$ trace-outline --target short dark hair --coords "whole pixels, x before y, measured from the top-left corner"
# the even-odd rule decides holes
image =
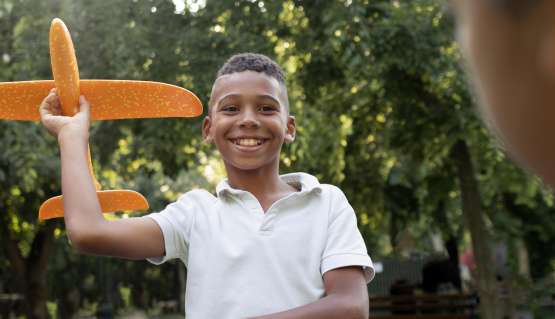
[[[270,58],[262,54],[254,53],[240,53],[232,56],[227,60],[217,73],[216,79],[224,75],[248,71],[263,73],[277,80],[281,86],[287,98],[287,88],[285,84],[285,74],[281,66]],[[289,102],[286,97],[285,104],[288,113],[289,111]],[[212,103],[212,95],[211,93],[209,104],[209,110],[211,109]]]
[[[266,74],[267,75],[276,79],[280,84],[285,86],[285,75],[283,69],[274,61],[268,57],[262,54],[252,53],[242,53],[231,56],[219,70],[217,74],[217,77],[229,74],[247,71],[252,71]]]

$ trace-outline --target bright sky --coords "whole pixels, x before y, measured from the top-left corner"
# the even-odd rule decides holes
[[[192,13],[195,13],[206,6],[206,0],[172,0],[175,6],[175,9],[176,13],[182,13],[186,9]]]

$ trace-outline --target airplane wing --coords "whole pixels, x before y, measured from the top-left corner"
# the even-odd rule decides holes
[[[79,80],[81,94],[85,96],[91,105],[91,120],[106,120],[140,118],[187,117],[194,117],[202,114],[202,105],[199,99],[192,92],[177,86],[158,82],[123,80]],[[0,119],[31,121],[36,121],[40,120],[38,108],[41,102],[55,85],[53,80],[37,81],[5,82],[0,83]]]
[[[100,189],[97,193],[98,199],[103,213],[110,213],[128,211],[132,211],[145,210],[149,208],[148,202],[140,193],[129,190],[107,190],[101,191]],[[39,213],[39,219],[44,220],[53,218],[64,217],[63,200],[63,196],[57,196],[49,199],[40,206]]]

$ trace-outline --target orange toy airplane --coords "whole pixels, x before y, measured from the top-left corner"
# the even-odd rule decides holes
[[[51,24],[49,39],[51,61],[54,80],[11,82],[0,83],[0,119],[36,121],[40,119],[38,107],[52,88],[56,87],[60,100],[63,115],[72,116],[78,112],[79,95],[84,95],[91,104],[91,120],[127,119],[133,118],[188,117],[194,117],[202,114],[202,106],[200,100],[191,92],[183,88],[159,82],[116,80],[80,80],[77,62],[70,34],[62,20],[55,18]],[[89,150],[89,170],[95,184],[100,205],[104,213],[122,211],[148,209],[148,203],[141,194],[130,190],[102,190],[94,175]],[[39,210],[39,219],[43,220],[63,216],[63,196],[57,196],[44,201]]]

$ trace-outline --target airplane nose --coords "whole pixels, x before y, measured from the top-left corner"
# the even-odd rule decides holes
[[[78,111],[80,90],[79,79],[79,72],[73,44],[68,30],[64,23],[57,18],[52,21],[49,36],[49,43],[53,76],[61,103],[62,113],[67,116],[72,116]]]

